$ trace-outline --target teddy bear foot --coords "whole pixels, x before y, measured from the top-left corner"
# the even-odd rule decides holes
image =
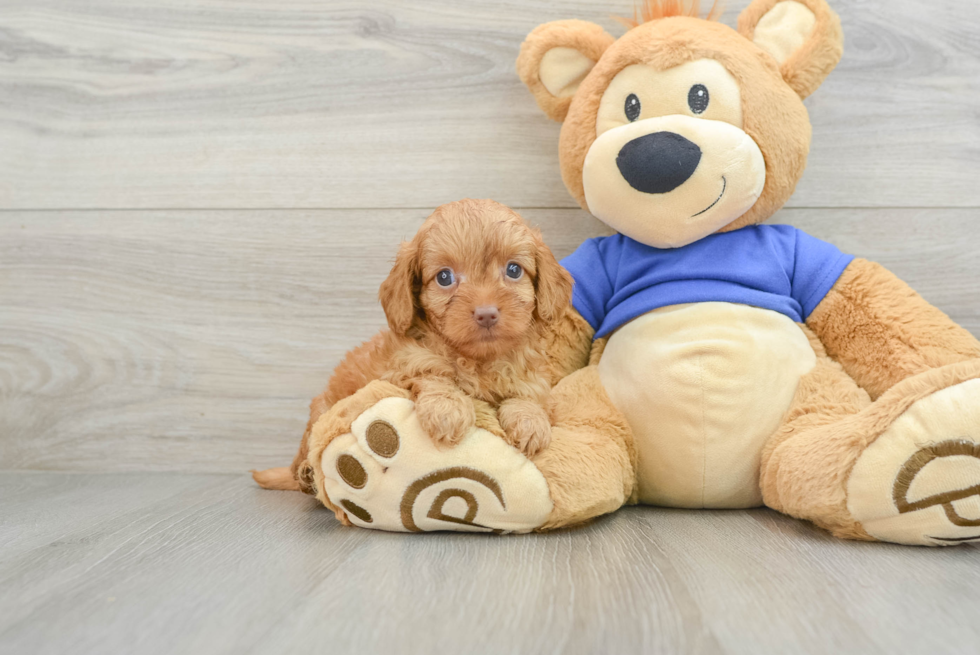
[[[884,430],[878,438],[865,449],[854,466],[847,485],[848,509],[868,534],[880,540],[908,544],[938,546],[980,541],[980,380],[974,379],[948,387],[916,401]]]
[[[527,532],[543,525],[553,508],[547,483],[537,468],[525,457],[498,437],[478,428],[471,429],[457,446],[449,448],[438,448],[421,428],[411,401],[404,398],[385,398],[360,415],[352,424],[351,432],[333,439],[323,452],[320,463],[324,477],[324,491],[331,503],[342,509],[351,523],[360,527],[393,531],[412,531]]]

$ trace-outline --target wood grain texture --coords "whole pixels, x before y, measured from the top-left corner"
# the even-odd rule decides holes
[[[523,36],[540,23],[561,18],[593,19],[617,35],[623,31],[610,16],[630,14],[633,0],[418,0],[286,0],[282,1],[160,0],[6,0],[0,10],[0,208],[36,208],[429,207],[465,196],[492,197],[513,206],[573,207],[560,179],[557,162],[558,126],[543,118],[513,70]],[[814,124],[814,145],[808,172],[791,202],[795,207],[980,206],[980,42],[974,35],[980,20],[980,3],[962,0],[836,0],[848,44],[840,67],[808,102]],[[724,21],[731,25],[748,0],[729,0]]]
[[[410,237],[427,214],[420,210],[334,210],[330,211],[42,212],[0,213],[0,467],[89,471],[168,470],[232,472],[290,462],[306,419],[306,407],[345,352],[385,325],[375,294],[390,265],[399,239]],[[974,210],[785,210],[775,221],[789,222],[852,253],[882,262],[975,334],[980,335],[980,267]],[[581,210],[523,210],[542,230],[558,257],[568,254],[585,239],[609,231]]]
[[[452,534],[409,536],[340,527],[331,514],[300,493],[259,491],[244,475],[5,473],[0,481],[0,652],[39,655],[69,653],[323,653],[369,655],[376,653],[673,654],[698,653],[975,653],[980,639],[980,547],[967,545],[941,550],[839,541],[808,525],[766,510],[730,512],[629,508],[574,531],[516,537]]]

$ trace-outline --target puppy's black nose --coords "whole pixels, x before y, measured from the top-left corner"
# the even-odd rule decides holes
[[[697,168],[702,154],[700,148],[694,143],[678,134],[670,132],[656,132],[639,137],[626,143],[619,152],[616,163],[624,179],[635,189],[644,193],[657,194],[667,193],[677,188],[689,179]]]
[[[476,322],[480,327],[489,328],[495,325],[499,319],[499,312],[497,306],[481,306],[474,309],[473,315]]]

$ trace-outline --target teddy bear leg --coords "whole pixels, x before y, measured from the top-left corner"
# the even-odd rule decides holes
[[[873,402],[832,360],[821,358],[815,370],[801,381],[793,408],[763,454],[761,480],[764,500],[768,506],[826,528],[839,537],[921,545],[949,545],[980,540],[980,360],[971,360],[925,371],[897,383]]]
[[[793,402],[777,432],[766,443],[761,459],[760,480],[763,501],[768,507],[795,517],[809,520],[839,536],[860,539],[868,539],[847,511],[843,490],[836,481],[841,475],[841,468],[849,457],[853,460],[858,445],[838,426],[849,417],[856,415],[872,404],[870,397],[837,363],[827,357],[817,342],[811,338],[817,354],[817,362],[814,368],[800,380]]]
[[[630,432],[623,419],[607,400],[595,370],[584,369],[568,377],[553,389],[556,422],[550,446],[531,460],[484,427],[473,427],[455,447],[438,447],[421,427],[412,402],[398,389],[376,381],[331,408],[312,426],[307,464],[312,470],[317,498],[336,513],[344,524],[393,531],[430,531],[525,532],[571,525],[614,510],[626,502],[632,490],[633,472]]]
[[[637,457],[631,429],[622,413],[614,407],[600,381],[598,367],[593,364],[566,377],[552,390],[555,422],[550,445],[533,458],[534,463],[548,482],[554,507],[546,522],[539,529],[544,530],[570,526],[615,510],[627,503],[635,502]]]

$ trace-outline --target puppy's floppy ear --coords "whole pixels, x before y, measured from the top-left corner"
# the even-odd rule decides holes
[[[543,24],[533,30],[523,43],[517,62],[517,70],[521,79],[533,94],[539,106],[548,117],[559,122],[564,120],[573,96],[581,82],[615,39],[596,24],[578,20],[563,20]]]
[[[379,299],[391,330],[394,334],[405,335],[411,326],[417,310],[417,295],[421,282],[419,234],[412,241],[402,243],[391,271],[379,290]]]
[[[805,98],[816,90],[841,59],[843,48],[843,37],[839,18],[824,0],[754,0],[738,17],[738,31],[772,56],[780,66],[781,75],[786,82],[801,98]]]
[[[573,279],[570,273],[560,265],[549,248],[544,243],[539,232],[535,231],[534,235],[537,248],[535,290],[536,288],[536,311],[541,320],[545,322],[551,322],[560,318],[570,303],[572,298]]]

